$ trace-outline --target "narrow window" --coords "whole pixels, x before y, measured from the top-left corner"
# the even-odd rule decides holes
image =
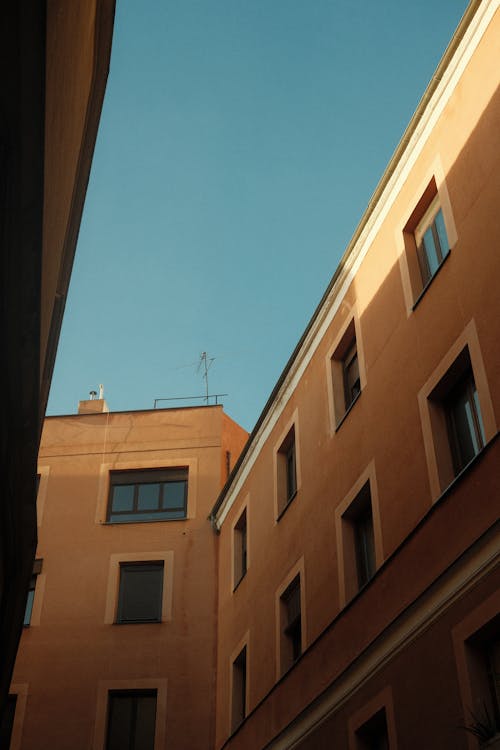
[[[417,254],[423,287],[428,284],[439,268],[449,251],[449,245],[442,211],[440,207],[438,195],[436,196],[432,203],[425,213],[418,225],[415,231],[415,241],[417,249]]]
[[[121,471],[111,472],[110,479],[110,493],[109,497],[107,519],[109,523],[129,523],[186,519],[187,505],[188,471],[184,467],[174,469],[155,469],[144,471]]]
[[[468,370],[463,377],[452,389],[444,401],[447,417],[450,443],[455,474],[457,474],[478,454],[485,444],[484,430],[478,396],[472,371]]]
[[[13,694],[9,694],[6,703],[3,714],[0,719],[0,748],[7,750],[10,746],[12,732],[14,721],[17,699],[17,695]]]
[[[109,691],[108,708],[108,717],[106,750],[154,750],[157,694],[155,690],[135,691],[131,690]]]
[[[278,450],[277,457],[277,473],[278,501],[278,513],[280,514],[294,498],[297,492],[297,465],[296,454],[295,429],[293,425],[285,439]]]
[[[356,342],[355,338],[350,347],[343,360],[344,389],[345,407],[346,411],[354,402],[361,391],[360,384],[359,368]]]
[[[485,435],[482,414],[468,347],[466,346],[428,396],[428,406],[441,489],[445,489],[449,484],[485,446]]]
[[[368,480],[342,515],[342,527],[344,554],[344,569],[347,598],[350,598],[367,583],[374,575],[376,568],[373,516],[370,484]]]
[[[386,715],[385,709],[382,708],[375,714],[364,724],[356,731],[356,750],[390,750],[388,734]]]
[[[35,594],[37,578],[42,569],[43,559],[36,559],[34,563],[32,575],[30,579],[23,624],[26,628],[30,625]]]
[[[338,427],[347,413],[359,397],[361,392],[360,365],[359,367],[358,346],[354,318],[346,329],[330,360],[335,421]]]
[[[246,701],[247,679],[247,650],[245,645],[233,663],[232,672],[232,731],[236,729],[246,716]]]
[[[281,596],[282,634],[282,644],[281,662],[282,672],[284,672],[299,658],[302,652],[301,600],[300,583],[300,575],[297,575],[289,585]]]
[[[145,562],[141,563],[121,563],[118,603],[116,623],[148,623],[161,621],[162,607],[163,579],[164,566],[162,562]]]
[[[500,615],[497,615],[466,641],[466,647],[467,665],[471,684],[473,704],[468,708],[469,713],[466,717],[465,727],[484,742],[500,734]]]
[[[234,583],[233,588],[235,588],[247,572],[247,520],[246,507],[241,514],[234,528]]]

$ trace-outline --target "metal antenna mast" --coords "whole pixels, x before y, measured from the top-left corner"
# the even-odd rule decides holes
[[[202,352],[200,356],[200,360],[198,365],[197,372],[199,372],[203,367],[203,377],[205,380],[205,389],[206,393],[205,398],[206,403],[208,404],[209,398],[209,393],[208,372],[211,366],[215,359],[214,357],[210,358],[206,352]]]

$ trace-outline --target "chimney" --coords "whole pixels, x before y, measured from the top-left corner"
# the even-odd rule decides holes
[[[88,400],[79,401],[78,410],[78,414],[88,414],[105,413],[109,412],[109,408],[103,396],[104,388],[101,383],[99,386],[99,398],[97,398],[98,392],[94,390],[90,391]]]

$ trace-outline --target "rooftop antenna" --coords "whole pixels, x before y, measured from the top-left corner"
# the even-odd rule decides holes
[[[203,377],[205,380],[205,400],[208,405],[209,396],[208,372],[211,366],[215,359],[214,357],[209,358],[206,352],[201,352],[200,359],[198,364],[197,373],[201,370],[203,370]]]

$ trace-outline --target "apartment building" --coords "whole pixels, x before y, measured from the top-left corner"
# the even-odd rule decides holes
[[[470,5],[383,178],[327,291],[272,394],[233,473],[213,509],[212,521],[219,534],[219,587],[216,750],[298,748],[470,750],[500,741],[500,608],[498,559],[500,494],[498,426],[500,416],[499,297],[500,102],[499,83],[500,14],[497,1]]]
[[[180,748],[212,747],[214,726],[217,593],[217,540],[207,519],[212,505],[249,435],[224,413],[222,406],[109,413],[104,399],[81,401],[78,414],[45,419],[38,465],[38,548],[25,615],[25,625],[10,693],[11,724],[4,731],[11,734],[10,750],[81,748]],[[10,747],[4,735],[0,747]]]
[[[249,439],[218,407],[109,413],[102,400],[81,403],[80,414],[46,419],[39,458],[38,518],[39,541],[20,652],[11,689],[11,749],[174,750],[327,750],[471,750],[500,747],[499,443],[500,393],[499,319],[500,75],[499,65],[500,13],[498,0],[472,1],[369,205],[318,308],[277,383]]]

